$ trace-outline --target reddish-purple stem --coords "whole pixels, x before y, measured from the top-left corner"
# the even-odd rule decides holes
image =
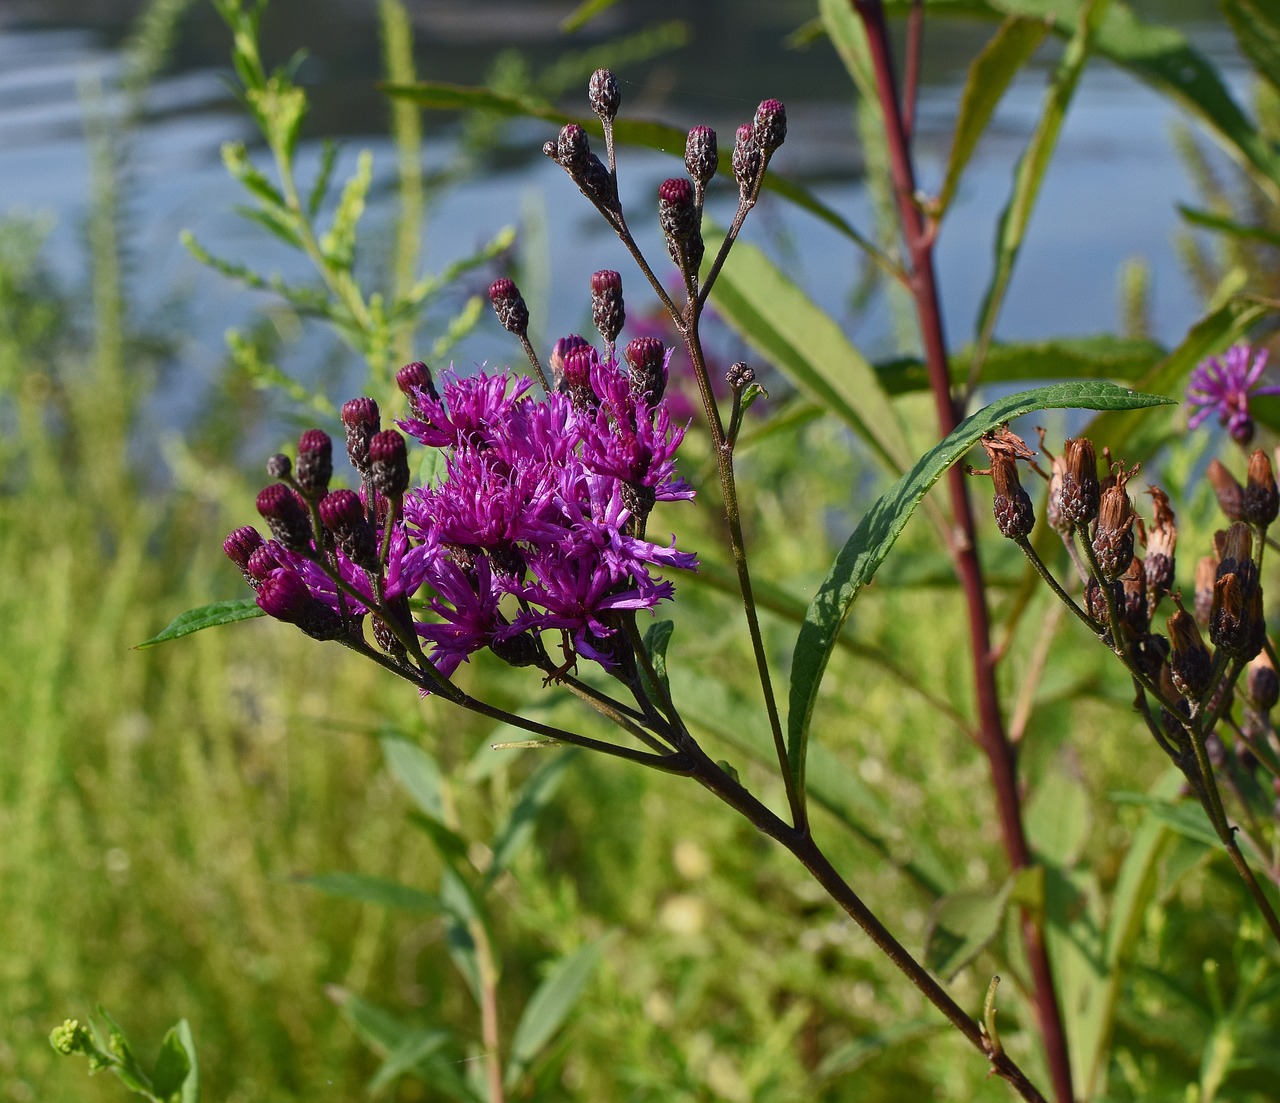
[[[866,28],[884,119],[894,185],[904,237],[911,264],[909,284],[915,301],[940,436],[946,436],[958,425],[961,415],[952,398],[942,315],[934,268],[931,232],[916,201],[916,187],[908,137],[896,91],[888,30],[881,0],[849,0]],[[999,706],[984,585],[976,545],[976,529],[962,469],[954,465],[948,473],[948,489],[956,528],[949,547],[966,599],[981,745],[989,764],[1005,850],[1012,869],[1019,870],[1034,864],[1022,822],[1014,748],[1007,738]],[[1036,1009],[1057,1103],[1074,1103],[1066,1037],[1042,931],[1033,913],[1022,911],[1022,935],[1033,979]]]

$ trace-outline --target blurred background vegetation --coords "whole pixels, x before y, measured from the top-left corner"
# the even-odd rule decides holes
[[[119,1086],[51,1053],[49,1027],[101,1001],[148,1051],[178,1015],[192,1023],[207,1100],[356,1099],[379,1067],[377,1019],[352,1015],[355,996],[405,1022],[475,1033],[472,1000],[450,961],[441,919],[323,895],[297,877],[350,870],[434,889],[442,866],[385,763],[380,736],[412,739],[437,759],[452,818],[479,868],[540,754],[487,749],[503,736],[273,622],[238,625],[149,651],[134,650],[181,610],[242,591],[219,541],[252,516],[261,458],[365,385],[386,387],[369,348],[270,291],[243,291],[176,245],[188,225],[204,247],[300,285],[314,277],[292,252],[232,220],[241,195],[216,161],[220,142],[240,139],[263,167],[269,152],[227,92],[229,34],[201,0],[85,5],[25,0],[0,12],[0,56],[16,62],[0,84],[0,134],[8,135],[0,251],[0,932],[0,1101],[117,1098]],[[1007,1098],[834,907],[764,839],[676,781],[577,755],[493,896],[504,1024],[514,1023],[552,960],[600,937],[607,949],[564,1033],[540,1056],[528,1092],[593,1100],[958,1100]],[[537,156],[546,125],[428,115],[422,155],[414,110],[394,115],[373,81],[412,62],[416,75],[564,99],[601,63],[625,76],[625,112],[730,130],[766,94],[787,101],[792,135],[779,164],[866,226],[879,208],[874,153],[854,141],[847,78],[814,27],[812,3],[618,4],[580,31],[565,32],[563,4],[409,4],[412,50],[392,5],[273,1],[262,22],[267,67],[308,49],[294,74],[312,103],[296,156],[308,181],[322,162],[321,136],[346,140],[336,160],[339,183],[356,171],[355,143],[376,153],[356,275],[390,294],[479,251],[484,260],[418,301],[389,339],[394,353],[506,363],[517,351],[473,302],[499,266],[517,269],[544,342],[585,325],[589,272],[624,260]],[[958,720],[970,709],[963,629],[927,526],[916,524],[851,624],[827,683],[821,741],[846,774],[818,827],[839,867],[909,945],[919,948],[938,891],[998,885],[1004,874],[981,762]],[[1231,206],[1230,172],[1188,136],[1176,161],[1169,108],[1139,89],[1119,113],[1106,110],[1131,79],[1104,68],[1082,95],[1047,202],[1002,334],[1021,339],[1111,331],[1173,343],[1233,274],[1265,263],[1177,242],[1173,198]],[[1037,596],[1028,608],[1018,565],[991,548],[998,618],[1009,625],[1009,688],[1029,776],[1075,779],[1063,792],[1091,794],[1074,828],[1082,878],[1112,886],[1142,811],[1105,799],[1112,789],[1144,790],[1164,767],[1131,718],[1124,682]],[[1166,834],[1115,1032],[1113,1099],[1202,1080],[1201,1054],[1186,1046],[1238,1011],[1244,949],[1257,939],[1228,868],[1191,840]],[[785,666],[800,609],[850,525],[882,485],[846,428],[814,415],[775,377],[766,433],[742,461],[756,574],[778,582],[769,644]],[[893,302],[842,244],[769,199],[751,229],[873,355],[901,352]],[[943,275],[958,317],[975,307],[1009,160],[1028,132],[1052,52],[1007,105],[977,167]],[[733,679],[745,653],[713,573],[682,589],[675,615],[679,662]],[[919,144],[933,171],[960,80],[990,25],[950,22],[930,32]],[[1194,442],[1167,456],[1164,479],[1181,504],[1184,547],[1201,546],[1214,524]],[[1245,72],[1210,4],[1154,4],[1232,72]],[[781,795],[733,739],[737,705],[707,703],[705,723],[744,778],[776,803]],[[714,548],[720,529],[713,504],[659,518],[690,548]],[[523,683],[480,661],[464,675],[525,706]],[[984,958],[954,984],[961,1003],[976,1008],[991,968]],[[441,1098],[429,1081],[404,1076],[380,1088],[400,1101]],[[696,428],[683,467],[700,484],[714,474]],[[1132,175],[1126,142],[1150,163],[1130,194],[1097,174]],[[672,172],[672,159],[637,153],[636,185]],[[1238,1069],[1234,1099],[1259,1099],[1265,1069]],[[1009,1011],[1009,1047],[1034,1067],[1034,1044]],[[725,364],[743,349],[728,331],[717,334]],[[520,246],[494,236],[519,217]]]

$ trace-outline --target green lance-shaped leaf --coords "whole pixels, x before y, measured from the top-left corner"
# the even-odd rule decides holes
[[[538,817],[551,799],[576,755],[571,749],[559,754],[535,771],[524,785],[508,818],[494,840],[492,862],[486,875],[485,886],[491,885],[498,875],[508,868],[519,852],[530,841]]]
[[[1280,10],[1273,0],[1218,0],[1221,10],[1234,32],[1240,49],[1253,63],[1259,76],[1280,92]]]
[[[512,1036],[509,1059],[504,1077],[505,1085],[509,1091],[515,1088],[524,1072],[554,1036],[574,1007],[600,960],[600,942],[591,942],[560,959],[551,969],[545,979],[529,1000]]]
[[[264,615],[253,597],[212,603],[180,614],[159,634],[138,645],[137,649],[144,649],[188,635],[206,628],[256,618]]]
[[[790,688],[787,743],[789,766],[800,785],[804,786],[806,754],[812,714],[820,684],[840,630],[860,592],[878,569],[929,488],[987,432],[1018,416],[1041,409],[1070,408],[1105,410],[1138,409],[1172,402],[1161,396],[1136,392],[1105,382],[1079,382],[1053,385],[1005,397],[974,413],[924,456],[868,510],[836,558],[807,611],[794,648]]]
[[[1181,217],[1191,224],[1205,229],[1212,230],[1243,241],[1253,241],[1273,247],[1280,247],[1280,234],[1264,227],[1243,224],[1229,218],[1205,211],[1179,204],[1177,208]]]
[[[910,464],[910,452],[898,417],[870,364],[848,340],[839,325],[756,246],[738,241],[716,284],[715,308],[748,343],[785,373],[798,387],[852,427],[894,474],[904,471]]]
[[[995,892],[970,890],[954,893],[939,900],[931,913],[923,959],[926,967],[946,980],[950,980],[992,942],[1001,929],[1009,904],[1014,882],[1011,878]]]
[[[360,873],[338,871],[294,878],[296,883],[334,896],[380,906],[456,916],[456,910],[440,896],[390,880]]]
[[[655,674],[662,685],[663,692],[669,696],[670,690],[667,663],[667,651],[674,629],[674,622],[667,620],[657,620],[646,631],[643,642],[646,652],[649,656]],[[652,697],[658,697],[658,689],[648,684],[647,672],[641,672],[646,685],[646,691]]]
[[[982,303],[977,324],[980,345],[984,345],[991,339],[1042,183],[1055,150],[1068,107],[1073,97],[1091,48],[1092,37],[1107,7],[1108,0],[1088,0],[1081,8],[1074,33],[1059,63],[1040,118],[1016,170],[1012,192],[1001,216],[995,247],[995,264],[993,274]]]
[[[1011,17],[1006,19],[970,66],[963,91],[945,178],[937,202],[937,217],[941,219],[953,198],[961,176],[998,105],[1013,78],[1029,60],[1046,36],[1050,27],[1045,21]]]
[[[434,757],[418,745],[398,736],[388,735],[379,739],[387,769],[423,813],[434,820],[443,822],[442,782],[440,768]]]

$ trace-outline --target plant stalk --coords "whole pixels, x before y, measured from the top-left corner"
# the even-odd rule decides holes
[[[960,414],[952,398],[943,322],[933,260],[933,239],[917,201],[914,167],[896,89],[888,30],[881,0],[849,0],[866,29],[885,126],[896,197],[911,268],[909,285],[916,307],[940,437],[945,437],[959,424]],[[976,544],[976,528],[962,468],[954,465],[948,473],[948,487],[955,529],[950,549],[966,600],[981,744],[988,759],[1006,854],[1014,872],[1034,864],[1023,826],[1014,752],[1004,729],[996,685],[984,584]],[[1066,1035],[1042,932],[1035,914],[1024,908],[1020,925],[1032,975],[1035,1006],[1057,1103],[1073,1103],[1074,1097]]]

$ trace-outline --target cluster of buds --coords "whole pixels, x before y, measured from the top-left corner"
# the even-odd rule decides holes
[[[1149,520],[1139,516],[1128,488],[1138,468],[1127,470],[1108,456],[1101,476],[1095,446],[1086,438],[1067,439],[1059,456],[1049,455],[1050,471],[1029,465],[1048,482],[1046,522],[1065,542],[1083,589],[1083,609],[1051,575],[1029,540],[1035,521],[1031,498],[1019,482],[1018,461],[1030,461],[1035,452],[1004,427],[982,440],[991,464],[986,473],[994,482],[994,515],[1001,534],[1017,542],[1056,593],[1130,669],[1148,717],[1153,699],[1161,725],[1151,727],[1160,744],[1187,775],[1193,791],[1203,792],[1204,780],[1196,771],[1196,742],[1217,750],[1223,770],[1235,771],[1239,791],[1258,788],[1252,776],[1260,764],[1271,770],[1280,794],[1280,745],[1268,718],[1280,695],[1273,648],[1266,636],[1260,567],[1267,529],[1280,512],[1280,494],[1270,459],[1261,449],[1252,453],[1243,485],[1216,459],[1207,473],[1229,525],[1214,535],[1213,553],[1197,563],[1193,606],[1188,610],[1175,586],[1177,525],[1168,495],[1159,486],[1148,487],[1153,510]],[[1174,605],[1160,633],[1156,613],[1167,598]],[[1228,762],[1221,730],[1233,732],[1234,758]],[[1243,674],[1243,695],[1234,691]],[[1233,707],[1242,696],[1239,720]]]
[[[562,128],[556,140],[544,143],[543,153],[562,167],[580,190],[619,233],[627,234],[618,188],[614,149],[614,122],[621,100],[618,82],[611,72],[602,68],[592,75],[587,94],[591,109],[599,118],[607,146],[607,166],[591,149],[587,133],[581,125],[572,122]],[[691,289],[695,285],[705,252],[701,231],[702,213],[707,189],[720,164],[716,132],[703,124],[688,131],[685,152],[686,177],[669,177],[658,188],[659,219],[669,253]],[[739,193],[739,210],[731,236],[757,198],[770,159],[786,138],[787,124],[784,105],[776,99],[762,100],[752,121],[737,128],[730,164]]]

